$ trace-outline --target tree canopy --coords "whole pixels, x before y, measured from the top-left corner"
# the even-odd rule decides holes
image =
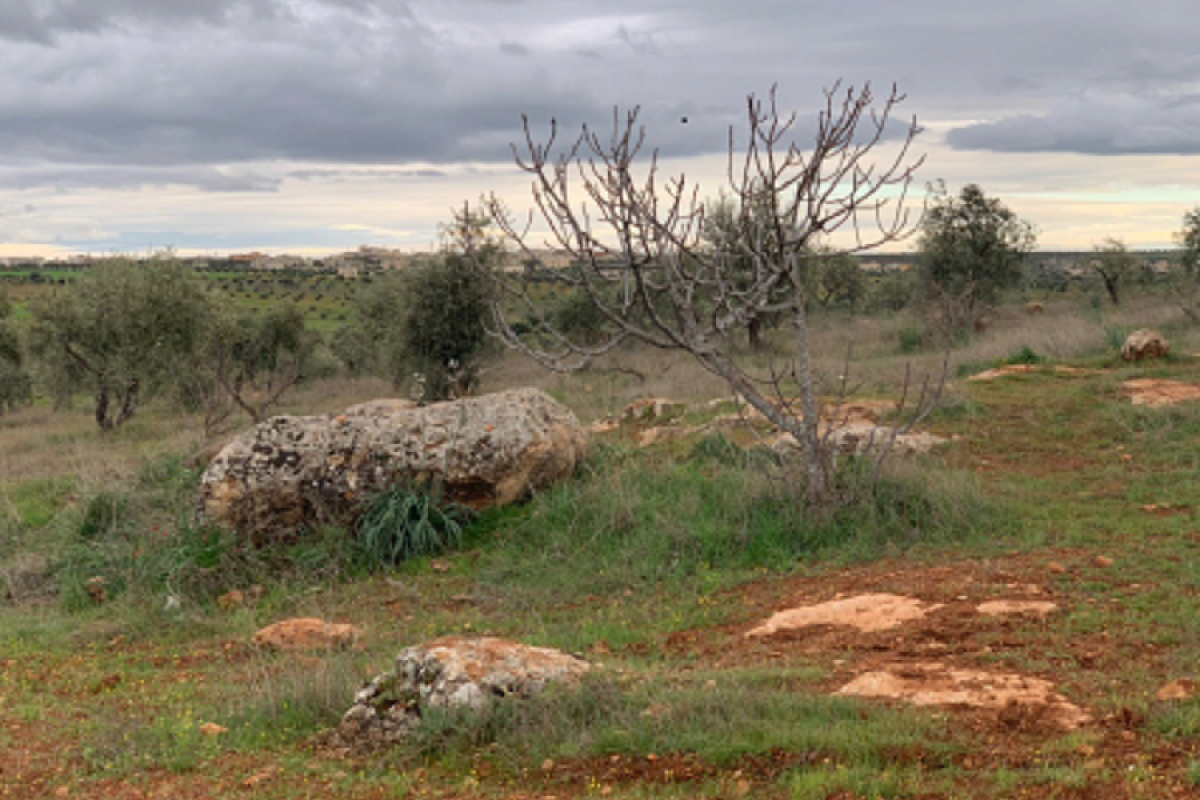
[[[1001,291],[1017,284],[1021,278],[1025,259],[1036,243],[1036,231],[1032,224],[1022,219],[998,199],[987,195],[975,184],[966,185],[957,197],[948,194],[943,184],[934,187],[934,197],[923,220],[918,241],[921,274],[942,323],[948,331],[960,331],[977,323],[979,312],[997,302]]]
[[[47,385],[58,401],[66,401],[75,392],[84,391],[93,395],[95,419],[102,430],[111,430],[133,417],[142,402],[179,377],[181,364],[190,362],[190,356],[200,344],[211,311],[206,298],[185,269],[168,256],[139,262],[118,258],[99,263],[68,285],[32,308],[31,347],[44,371]]]

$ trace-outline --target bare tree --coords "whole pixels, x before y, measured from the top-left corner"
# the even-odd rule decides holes
[[[603,334],[581,341],[565,336],[518,275],[489,272],[498,289],[492,308],[493,332],[543,365],[558,371],[576,370],[628,340],[689,353],[781,431],[796,438],[803,454],[805,495],[819,506],[831,500],[833,457],[829,437],[821,432],[817,380],[811,358],[805,303],[806,276],[818,244],[829,245],[828,235],[842,230],[848,243],[838,252],[857,253],[900,239],[913,230],[906,198],[920,159],[909,153],[919,128],[913,118],[896,141],[884,142],[893,114],[904,98],[894,88],[878,107],[869,87],[843,89],[839,85],[825,92],[814,139],[807,150],[794,141],[795,115],[779,111],[774,88],[766,99],[748,97],[746,139],[740,142],[730,131],[726,193],[734,199],[736,235],[715,249],[705,241],[706,209],[697,188],[682,175],[663,179],[655,150],[640,164],[645,135],[636,108],[623,116],[615,110],[611,135],[603,137],[585,126],[577,139],[559,150],[553,123],[548,140],[539,144],[526,117],[524,148],[513,148],[519,167],[532,177],[536,213],[550,229],[540,247],[532,243],[533,213],[522,222],[494,195],[485,200],[485,213],[522,249],[525,262],[539,262],[546,247],[569,258],[572,266],[554,273],[586,295],[603,319]],[[738,356],[732,335],[764,316],[783,313],[793,326],[797,356],[793,364],[756,370]],[[894,152],[875,163],[887,146]]]

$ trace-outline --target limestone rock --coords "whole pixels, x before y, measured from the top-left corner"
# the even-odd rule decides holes
[[[625,407],[620,417],[623,421],[631,423],[661,423],[681,417],[686,412],[687,406],[683,403],[678,402],[665,398],[644,398],[632,402]]]
[[[837,599],[818,604],[787,609],[774,614],[766,621],[745,633],[746,638],[762,637],[821,625],[850,626],[866,633],[889,630],[911,621],[922,619],[925,615],[942,607],[940,604],[927,604],[915,598],[879,593]]]
[[[348,750],[375,750],[401,740],[420,725],[421,709],[426,707],[479,709],[498,698],[525,698],[539,693],[552,683],[575,684],[590,668],[590,664],[581,658],[549,648],[536,647],[493,637],[464,637],[450,636],[406,649],[399,654],[395,670],[377,677],[362,688],[331,738],[331,743]]]
[[[1140,329],[1129,336],[1122,347],[1121,354],[1124,361],[1137,361],[1147,359],[1165,357],[1169,352],[1169,344],[1162,334],[1150,329]]]
[[[399,692],[414,696],[420,705],[438,707],[480,707],[496,697],[527,697],[541,692],[553,682],[573,683],[591,668],[582,658],[549,648],[536,647],[493,637],[451,637],[438,639],[421,646],[406,648],[397,658],[396,670]]]
[[[342,649],[355,645],[363,635],[362,629],[350,624],[329,623],[315,618],[295,618],[276,623],[259,630],[252,639],[256,646],[269,649],[293,651]]]
[[[996,711],[1003,722],[1023,725],[1030,723],[1066,731],[1074,730],[1091,721],[1091,715],[1056,692],[1053,684],[1043,679],[1015,674],[994,673],[978,670],[954,668],[938,662],[891,664],[882,669],[862,674],[837,691],[836,695],[896,699],[920,706],[955,706]]]
[[[1198,685],[1196,679],[1182,678],[1173,681],[1159,688],[1156,694],[1156,698],[1161,701],[1184,701],[1189,700],[1196,696]]]
[[[1200,400],[1200,385],[1189,384],[1167,379],[1140,378],[1123,381],[1122,388],[1129,394],[1132,405],[1165,406]]]
[[[537,389],[523,389],[419,407],[386,399],[356,406],[340,414],[306,417],[277,416],[240,435],[222,449],[201,478],[200,515],[263,542],[303,524],[319,521],[349,523],[362,499],[398,484],[438,479],[448,500],[479,508],[511,503],[570,475],[586,453],[590,437],[572,412]]]

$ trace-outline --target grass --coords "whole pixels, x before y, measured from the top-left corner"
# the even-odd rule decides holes
[[[436,556],[417,553],[366,575],[347,531],[320,528],[265,552],[190,521],[199,424],[153,406],[129,430],[101,438],[82,411],[58,415],[41,406],[0,420],[0,568],[29,551],[48,556],[57,593],[52,603],[0,607],[0,796],[50,796],[63,784],[79,796],[97,796],[123,781],[185,797],[243,797],[248,777],[285,771],[254,788],[262,796],[542,795],[646,797],[949,798],[1067,797],[1091,791],[1120,796],[1188,796],[1200,783],[1200,707],[1195,700],[1165,703],[1152,697],[1158,685],[1193,674],[1200,657],[1196,508],[1200,410],[1134,408],[1120,398],[1122,379],[1149,374],[1196,383],[1200,370],[1186,354],[1154,366],[1117,364],[1107,329],[1156,325],[1176,332],[1182,353],[1193,345],[1170,311],[1136,300],[1120,313],[1054,306],[1038,318],[1007,310],[953,356],[965,364],[1045,360],[1105,367],[1102,373],[1071,377],[1048,372],[952,387],[953,404],[933,417],[935,433],[959,437],[946,451],[889,469],[873,494],[853,467],[843,476],[854,501],[838,515],[804,514],[771,472],[773,456],[747,454],[718,435],[640,451],[617,436],[601,445],[578,476],[518,508],[484,514]],[[387,668],[400,647],[449,633],[490,633],[585,653],[600,665],[578,692],[556,692],[474,716],[432,712],[418,739],[373,761],[342,761],[309,749],[312,735],[334,724],[360,681]],[[942,644],[945,657],[1053,678],[1065,694],[1106,721],[1075,734],[991,728],[968,712],[920,711],[828,696],[862,662]],[[742,626],[800,597],[827,597],[871,587],[948,597],[1003,594],[1031,584],[1063,608],[1045,625],[1006,621],[937,638],[916,630],[866,646],[826,633],[760,645],[741,640]],[[542,376],[510,361],[485,377],[491,387],[539,381],[591,419],[615,415],[631,398],[658,395],[691,401],[729,394],[687,362],[631,349],[595,372],[568,379]],[[900,315],[870,320],[829,319],[815,330],[826,374],[841,367],[839,347],[853,340],[861,357],[854,367],[864,391],[883,397],[903,370],[896,334],[913,320]],[[287,616],[315,616],[367,626],[366,649],[311,657],[258,653],[246,645],[254,629]],[[388,392],[376,382],[307,386],[288,410],[319,413]],[[106,576],[109,596],[98,604],[84,587],[96,574]],[[233,588],[254,599],[225,609],[215,599]],[[205,721],[228,729],[216,737],[198,732]],[[705,416],[693,408],[682,419],[700,426]],[[1117,719],[1135,719],[1126,740]],[[941,357],[916,351],[918,365]]]

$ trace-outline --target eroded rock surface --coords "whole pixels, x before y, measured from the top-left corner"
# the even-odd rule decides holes
[[[478,508],[511,503],[570,475],[586,453],[590,437],[572,412],[538,389],[523,389],[421,407],[391,400],[380,400],[354,407],[341,414],[306,417],[276,416],[232,440],[214,459],[201,479],[201,514],[261,541],[305,523],[323,521],[348,522],[363,498],[401,484],[438,479],[448,499]]]
[[[961,706],[994,710],[1005,720],[1017,724],[1028,723],[1065,730],[1073,730],[1090,721],[1090,714],[1058,694],[1051,682],[1038,678],[1014,674],[992,673],[974,669],[954,668],[937,662],[894,665],[862,674],[838,690],[838,695],[877,698],[890,698],[920,706]]]
[[[759,637],[772,635],[784,631],[795,630],[818,625],[840,625],[853,627],[862,632],[872,632],[891,629],[910,621],[919,619],[941,606],[937,604],[927,604],[915,598],[879,593],[834,600],[823,603],[784,610],[776,613],[762,624],[747,632],[746,637]]]
[[[1028,615],[1043,617],[1058,609],[1057,603],[1049,601],[1025,600],[1006,600],[1002,599],[983,602],[975,609],[981,614],[987,616]]]
[[[1133,405],[1159,406],[1174,405],[1180,403],[1200,400],[1200,385],[1191,384],[1165,379],[1144,378],[1127,380],[1121,386],[1127,392]]]
[[[340,746],[352,749],[373,749],[398,741],[419,727],[422,707],[479,709],[500,698],[526,698],[542,692],[551,684],[575,684],[590,668],[590,664],[581,658],[550,648],[536,647],[494,637],[455,637],[437,639],[423,645],[406,648],[397,658],[395,670],[375,678],[356,694],[354,705],[346,713],[335,734]]]

